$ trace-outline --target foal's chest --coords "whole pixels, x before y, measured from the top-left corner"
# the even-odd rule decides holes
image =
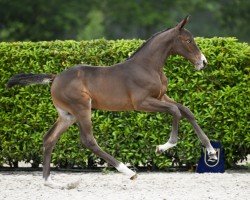
[[[152,79],[151,84],[151,93],[152,97],[159,99],[163,98],[162,97],[166,92],[167,86],[167,82],[168,84],[167,78],[164,73],[159,73],[161,74],[157,74],[157,78]]]
[[[168,81],[167,78],[163,72],[160,74],[161,86],[159,89],[159,93],[157,97],[157,99],[161,99],[164,94],[166,93]]]

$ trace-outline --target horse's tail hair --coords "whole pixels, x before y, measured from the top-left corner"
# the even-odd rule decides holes
[[[23,86],[33,84],[45,84],[49,83],[53,81],[56,75],[52,74],[36,74],[28,73],[30,74],[21,73],[23,74],[18,74],[11,77],[7,83],[6,87],[8,88],[12,87],[16,85],[20,85]]]

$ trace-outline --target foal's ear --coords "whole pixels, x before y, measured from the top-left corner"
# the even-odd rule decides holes
[[[190,15],[187,15],[181,22],[176,25],[176,28],[179,30],[183,29],[183,28],[189,20]]]

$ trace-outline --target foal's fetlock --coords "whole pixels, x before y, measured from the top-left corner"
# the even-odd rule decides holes
[[[173,143],[175,144],[168,142],[162,145],[158,145],[156,148],[156,153],[159,154],[160,154],[169,149],[177,145],[177,143]]]

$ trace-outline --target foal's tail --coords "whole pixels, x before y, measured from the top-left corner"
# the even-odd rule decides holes
[[[56,75],[52,74],[33,74],[31,73],[27,74],[21,73],[23,74],[18,74],[11,77],[7,83],[6,87],[7,86],[9,88],[15,86],[15,85],[19,85],[23,86],[33,84],[45,84],[49,83],[53,81]]]

